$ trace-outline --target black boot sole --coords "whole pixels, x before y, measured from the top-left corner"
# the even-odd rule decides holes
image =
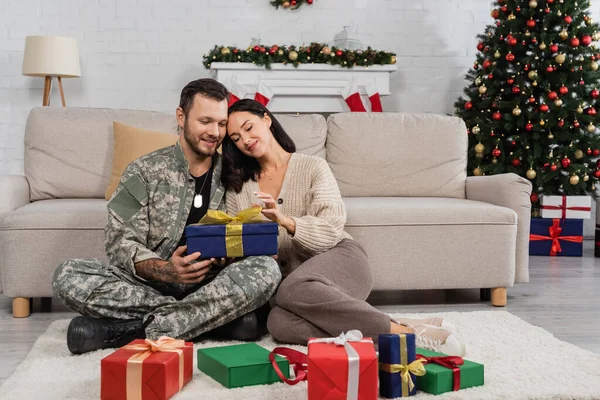
[[[73,354],[78,355],[93,351],[98,349],[86,348],[86,339],[85,335],[86,331],[86,327],[88,324],[86,317],[78,316],[73,318],[69,325],[67,333],[67,344],[69,351]]]

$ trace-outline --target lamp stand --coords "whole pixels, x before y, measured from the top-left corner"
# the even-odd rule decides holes
[[[45,82],[43,100],[43,106],[49,106],[50,104],[50,95],[52,87],[52,76],[46,76],[45,78]],[[59,86],[59,89],[63,107],[66,107],[65,97],[64,94],[61,76],[57,77]]]

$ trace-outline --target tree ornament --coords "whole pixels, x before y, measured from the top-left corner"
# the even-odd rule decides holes
[[[529,28],[533,28],[537,25],[536,24],[535,20],[531,19],[529,19],[526,24],[527,24],[528,29]]]
[[[586,173],[583,177],[583,181],[585,182],[589,181],[589,177]]]
[[[396,64],[397,60],[397,57],[395,56],[391,56],[390,62],[392,65]]]
[[[495,9],[491,11],[491,14],[492,18],[497,19],[499,18],[499,10],[497,9]]]
[[[595,99],[599,97],[600,95],[600,91],[596,89],[594,89],[590,92],[590,96]]]
[[[552,91],[548,93],[548,99],[552,101],[557,99],[558,98],[558,94],[554,91]]]
[[[596,111],[594,107],[588,107],[586,111],[588,115],[593,116],[595,116],[597,112]]]
[[[492,151],[492,155],[495,157],[499,157],[501,154],[501,150],[500,150],[497,148],[496,148]]]
[[[494,114],[493,112],[492,118],[496,121],[498,121],[502,119],[502,114],[499,112],[495,112]]]
[[[259,52],[261,47],[257,45],[256,44],[253,48],[254,53],[255,52]]]
[[[227,47],[223,47],[221,50],[221,54],[223,55],[227,55],[230,54],[230,49]]]
[[[477,125],[472,128],[472,132],[475,134],[479,134],[481,131],[479,126]]]
[[[279,55],[277,56],[282,56],[284,55],[284,51],[281,49],[279,49],[277,53]]]
[[[568,91],[569,91],[567,87],[563,85],[559,89],[560,94],[564,95],[568,93]]]
[[[546,69],[546,70],[548,73],[552,73],[554,70],[553,66],[548,66]]]
[[[518,106],[514,108],[512,112],[513,115],[518,116],[521,114],[521,110]]]
[[[324,46],[322,50],[323,54],[327,56],[330,55],[331,51],[331,48],[327,46]]]
[[[563,64],[565,62],[566,58],[567,57],[563,54],[559,54],[555,57],[555,61],[559,64]]]
[[[483,153],[484,151],[484,145],[480,143],[478,143],[478,144],[474,146],[476,147],[474,149],[476,153]]]
[[[552,44],[550,47],[550,51],[553,53],[557,53],[559,49],[558,45],[556,44]]]
[[[581,108],[581,104],[576,110],[577,113],[582,114],[584,111],[582,107]]]
[[[518,158],[514,158],[511,162],[511,163],[514,167],[518,167],[521,163],[521,162]]]
[[[479,93],[481,94],[485,94],[487,91],[487,87],[484,85],[483,85],[479,87]]]
[[[512,37],[508,40],[508,44],[511,46],[516,46],[518,42],[516,38]]]
[[[564,19],[565,23],[570,24],[571,24],[573,20],[572,21],[572,17],[567,15],[567,16],[564,17]]]
[[[501,54],[497,49],[494,54],[494,58],[498,59],[501,58]]]
[[[597,64],[594,60],[591,64],[590,62],[590,69],[594,71],[598,70],[598,62]]]
[[[529,169],[526,173],[526,177],[531,180],[535,179],[537,175],[537,172],[533,169]]]
[[[579,149],[575,151],[575,158],[578,159],[582,159],[584,155],[583,151]]]
[[[533,128],[534,127],[532,123],[530,123],[530,122],[526,124],[525,128],[527,131],[531,131]]]
[[[556,171],[558,167],[554,164],[553,163],[550,167],[550,169],[553,173],[554,172]]]
[[[578,175],[574,175],[570,177],[570,183],[571,185],[575,185],[579,184],[580,180],[580,179]]]
[[[545,122],[542,118],[542,120],[540,120],[539,124],[541,125],[539,126],[544,126],[545,124]]]
[[[516,17],[512,12],[507,18],[510,21],[514,21],[512,20],[516,19]]]
[[[569,36],[567,31],[564,29],[559,33],[559,37],[564,40],[566,40],[568,37]]]
[[[465,106],[465,110],[470,110],[474,107],[473,106],[472,102],[466,102],[464,108]]]
[[[489,60],[485,60],[482,65],[484,69],[485,69],[489,68],[492,64],[493,63]]]
[[[600,155],[600,151],[599,149],[595,149],[592,151],[592,155],[595,157],[599,156]]]
[[[476,176],[482,176],[483,174],[483,172],[481,168],[477,167],[473,170],[473,175]]]
[[[593,125],[594,124],[590,122],[590,123],[587,127],[587,131],[590,133],[595,133],[596,129],[597,128]]]
[[[571,39],[570,44],[571,46],[575,48],[579,46],[580,42],[578,38],[575,37]]]
[[[290,6],[290,2],[288,1],[286,1],[282,3],[282,6],[285,8],[289,8]]]
[[[587,47],[588,46],[592,43],[593,40],[591,36],[589,35],[583,35],[581,39],[581,43],[582,45]]]
[[[549,106],[547,104],[543,104],[541,105],[540,106],[540,111],[545,113],[549,111]]]
[[[595,170],[597,171],[594,171],[593,175],[595,176],[593,177],[600,178],[600,170]]]
[[[539,49],[541,50],[545,50],[547,47],[547,45],[543,42],[539,45]]]
[[[548,139],[550,140],[554,139],[554,135],[550,132],[548,135]]]
[[[589,18],[585,21],[585,24],[589,26],[593,25],[593,19],[591,17],[587,17]]]
[[[343,51],[339,49],[335,52],[336,56],[341,57],[343,55]]]
[[[513,94],[519,94],[521,91],[521,89],[517,86],[513,86],[512,91]]]
[[[538,193],[532,193],[530,197],[532,204],[534,204],[538,202],[539,198],[540,197],[536,194]]]
[[[561,127],[563,127],[565,122],[563,122],[565,121],[559,118],[558,126]]]
[[[291,61],[296,61],[298,58],[298,52],[294,50],[293,50],[289,52],[288,57]]]
[[[514,84],[514,80],[513,78],[509,78],[507,81],[507,82],[509,85],[513,85]]]
[[[533,70],[531,70],[528,74],[528,78],[531,80],[536,80],[538,79],[538,75],[537,71]]]
[[[535,103],[536,99],[533,97],[531,97],[528,99],[529,103]]]
[[[563,168],[568,168],[571,164],[571,162],[569,158],[566,157],[561,160],[561,165],[562,163]]]
[[[529,5],[530,8],[535,8],[539,5],[538,4],[536,0],[530,0],[528,5]]]
[[[485,46],[483,42],[479,42],[477,45],[477,50],[482,51],[483,51],[483,50]]]
[[[513,62],[515,58],[515,57],[512,53],[508,53],[506,56],[506,60],[510,62]]]
[[[580,127],[580,123],[576,120],[573,122],[573,126],[576,128],[579,128]]]

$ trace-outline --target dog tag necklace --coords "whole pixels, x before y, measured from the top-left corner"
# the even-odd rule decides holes
[[[204,180],[199,192],[196,193],[194,199],[193,203],[194,207],[198,209],[202,207],[203,203],[203,201],[202,192],[209,175],[210,169],[206,172],[204,179]]]

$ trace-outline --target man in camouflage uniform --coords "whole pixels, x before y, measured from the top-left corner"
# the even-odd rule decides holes
[[[136,338],[167,336],[189,340],[207,332],[243,340],[254,339],[257,333],[256,309],[267,303],[274,293],[281,279],[278,265],[272,257],[250,257],[239,260],[203,260],[200,253],[186,254],[184,227],[199,221],[208,209],[223,209],[225,191],[221,183],[221,157],[216,151],[226,132],[228,92],[224,86],[211,79],[201,79],[189,83],[182,91],[177,116],[179,127],[184,131],[175,145],[151,153],[132,162],[124,172],[119,185],[108,205],[108,220],[105,231],[105,243],[109,266],[99,260],[79,259],[66,261],[57,268],[53,281],[54,293],[67,307],[82,314],[71,321],[67,335],[67,344],[72,353],[79,354],[103,348],[119,347]]]

